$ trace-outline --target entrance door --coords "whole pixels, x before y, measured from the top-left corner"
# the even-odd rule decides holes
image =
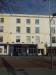
[[[27,55],[27,48],[26,47],[22,47],[22,55]]]
[[[13,55],[14,56],[18,56],[18,46],[14,46]]]
[[[9,55],[12,56],[14,55],[14,46],[13,45],[9,45]]]
[[[17,45],[14,46],[13,54],[14,56],[18,56],[22,55],[22,47]]]
[[[29,55],[37,55],[37,49],[34,47],[30,47],[29,50]]]
[[[18,47],[18,56],[22,55],[22,51],[21,47]]]

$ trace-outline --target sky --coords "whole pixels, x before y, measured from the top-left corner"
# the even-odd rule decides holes
[[[49,14],[49,0],[0,0],[0,13],[12,13],[25,14]],[[56,0],[50,0],[50,10],[51,14],[56,12]]]

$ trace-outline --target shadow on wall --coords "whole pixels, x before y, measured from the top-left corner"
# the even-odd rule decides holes
[[[18,71],[22,74],[26,75],[30,75],[23,69],[19,69],[15,70],[16,69],[3,58],[5,57],[1,57],[2,63],[3,61],[4,66],[6,69],[8,73],[8,75],[11,75],[9,74],[13,75],[17,75],[16,72],[17,71]]]

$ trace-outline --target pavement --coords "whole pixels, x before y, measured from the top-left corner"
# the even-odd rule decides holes
[[[56,75],[56,70],[52,70],[40,68],[17,68],[16,70],[16,67],[14,71],[8,71],[6,68],[2,67],[4,68],[0,68],[0,75]]]

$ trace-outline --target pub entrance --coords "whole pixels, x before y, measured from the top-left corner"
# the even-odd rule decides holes
[[[13,45],[12,49],[13,48],[12,50],[14,51],[12,51],[13,53],[12,52],[13,56],[21,56],[32,55],[36,55],[37,53],[37,45],[29,44],[18,44],[16,45],[17,44]]]

